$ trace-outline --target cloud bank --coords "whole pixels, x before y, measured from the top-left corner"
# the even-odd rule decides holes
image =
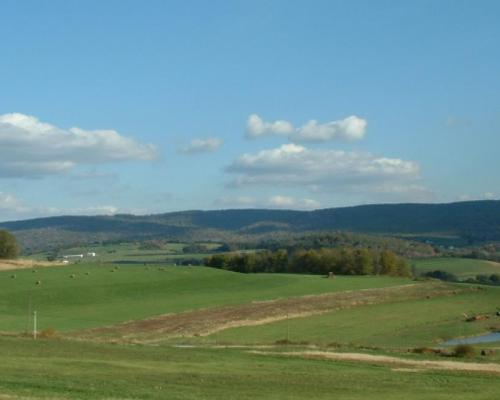
[[[252,154],[244,154],[235,160],[225,171],[237,176],[229,183],[229,187],[245,187],[251,185],[262,185],[304,187],[314,191],[333,191],[354,193],[397,194],[409,193],[421,197],[428,191],[419,184],[420,178],[420,169],[417,163],[396,158],[379,157],[363,152],[350,152],[328,149],[311,149],[295,144],[286,144],[277,148],[265,150]]]
[[[40,121],[35,117],[18,113],[0,115],[0,177],[16,177],[35,178],[68,172],[76,166],[83,164],[96,164],[126,161],[151,161],[157,157],[157,148],[151,144],[143,144],[124,136],[113,130],[86,130],[76,127],[65,129]]]
[[[328,122],[321,124],[315,120],[311,120],[296,129],[290,122],[283,120],[279,120],[272,122],[266,122],[256,114],[251,114],[247,121],[246,136],[249,138],[256,138],[275,135],[285,137],[294,142],[325,142],[338,139],[347,140],[359,140],[363,138],[366,132],[367,121],[359,117],[353,115],[341,120]]]

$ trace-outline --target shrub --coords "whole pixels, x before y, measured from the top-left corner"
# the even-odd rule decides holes
[[[439,270],[435,270],[435,271],[426,272],[424,276],[445,281],[455,282],[458,281],[457,277],[454,275],[448,272]]]
[[[50,327],[39,332],[39,337],[42,338],[52,338],[58,335],[55,329]]]
[[[420,348],[416,348],[412,349],[412,352],[418,354],[440,354],[443,352],[439,349],[436,349],[428,347],[418,347]]]
[[[455,346],[453,355],[456,357],[473,357],[475,354],[475,350],[473,346],[465,344],[458,344],[460,345]]]

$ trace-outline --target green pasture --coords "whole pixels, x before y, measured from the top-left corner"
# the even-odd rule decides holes
[[[417,347],[439,346],[442,342],[452,338],[470,336],[488,332],[493,328],[500,329],[500,317],[494,316],[500,304],[500,287],[482,287],[478,290],[459,292],[455,295],[362,306],[304,318],[295,318],[258,326],[234,328],[223,331],[205,338],[197,338],[196,340],[214,343],[215,341],[226,344],[273,344],[285,339],[295,343],[312,344],[323,346],[340,346],[388,348],[404,350]],[[465,322],[465,315],[488,315],[489,319],[473,322]],[[454,285],[459,288],[466,285]]]
[[[0,272],[0,331],[22,331],[31,329],[31,312],[37,311],[40,330],[52,328],[58,331],[64,331],[102,326],[162,314],[203,308],[246,303],[256,300],[267,300],[285,297],[392,286],[407,283],[406,279],[385,277],[339,277],[333,280],[318,276],[278,274],[242,274],[203,267],[181,267],[125,266],[117,267],[107,264],[75,264],[66,266],[24,270]]]
[[[433,258],[429,259],[413,260],[412,263],[415,267],[418,273],[424,273],[436,270],[439,270],[451,273],[462,279],[475,276],[481,274],[485,275],[500,274],[500,263],[497,263],[484,260],[461,258]]]
[[[211,399],[277,399],[298,400],[306,399],[381,400],[399,400],[403,394],[405,399],[443,400],[453,398],[464,400],[492,400],[497,398],[500,390],[500,380],[490,374],[432,370],[398,370],[395,366],[343,361],[333,361],[255,354],[243,349],[213,349],[110,345],[50,339],[36,340],[2,337],[0,341],[0,352],[2,356],[2,372],[0,380],[0,399],[168,399],[172,400]]]

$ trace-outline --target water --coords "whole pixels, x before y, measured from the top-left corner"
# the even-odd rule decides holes
[[[448,345],[471,344],[489,343],[494,342],[500,342],[500,332],[492,332],[492,333],[476,336],[465,338],[454,339],[444,342],[443,345]]]

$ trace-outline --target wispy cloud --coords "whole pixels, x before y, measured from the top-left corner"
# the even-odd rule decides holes
[[[222,140],[216,137],[209,137],[207,138],[198,138],[194,139],[186,146],[181,149],[182,153],[188,154],[207,153],[214,152],[218,150],[222,144]]]
[[[99,205],[84,207],[65,208],[41,206],[30,206],[11,193],[0,192],[0,221],[23,219],[38,217],[42,217],[60,215],[112,215],[118,213],[119,208],[111,205]]]
[[[275,195],[268,198],[261,199],[249,196],[225,197],[217,199],[215,203],[217,207],[240,208],[263,208],[286,209],[298,209],[307,210],[319,208],[321,205],[318,201],[307,198],[300,199],[289,196],[279,195]]]

